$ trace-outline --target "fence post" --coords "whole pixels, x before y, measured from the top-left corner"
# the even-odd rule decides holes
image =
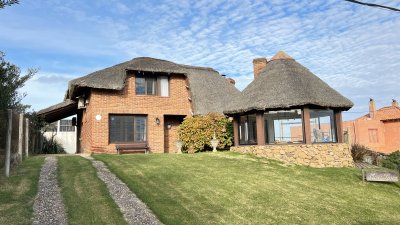
[[[36,135],[35,131],[32,131],[31,135],[32,137],[31,136],[32,141],[32,145],[31,143],[32,149],[32,153],[35,153],[36,147],[35,149],[36,139]]]
[[[18,145],[18,153],[20,157],[21,161],[22,160],[23,154],[23,127],[24,115],[21,113],[19,116],[19,128]]]
[[[28,157],[29,155],[29,151],[28,153],[29,149],[29,120],[27,117],[25,120],[25,156]]]
[[[6,141],[6,149],[5,170],[5,176],[8,177],[9,177],[10,169],[10,165],[11,147],[12,127],[12,110],[10,109],[8,109],[8,123]]]

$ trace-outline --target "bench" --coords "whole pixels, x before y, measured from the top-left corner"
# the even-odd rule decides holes
[[[142,143],[124,144],[119,144],[115,146],[118,154],[131,153],[143,153],[147,154],[148,152],[148,148],[149,148],[146,142]]]
[[[364,170],[363,168],[362,173],[363,177],[363,181],[367,181],[384,182],[398,182],[399,180],[399,175],[396,171],[384,170]]]

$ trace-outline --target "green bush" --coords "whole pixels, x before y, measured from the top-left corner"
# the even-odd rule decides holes
[[[220,149],[225,148],[233,144],[233,131],[232,122],[222,114],[214,113],[210,113],[205,116],[199,116],[188,118],[186,118],[180,126],[178,131],[179,139],[184,142],[184,148],[190,153],[192,153],[205,150],[212,147],[210,142],[213,137],[215,132],[215,137],[220,141],[218,147]]]
[[[382,166],[391,169],[398,170],[400,173],[400,151],[396,151],[385,157],[381,162]]]
[[[53,138],[44,138],[43,147],[41,150],[41,153],[44,154],[64,154],[66,153],[65,150],[62,145]]]

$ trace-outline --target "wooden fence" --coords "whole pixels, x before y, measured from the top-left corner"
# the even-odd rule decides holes
[[[10,173],[10,170],[14,169],[24,159],[35,153],[38,153],[42,143],[43,137],[40,131],[34,129],[31,123],[28,118],[23,115],[11,110],[5,111],[0,111],[0,168],[3,168],[5,175],[8,177]]]

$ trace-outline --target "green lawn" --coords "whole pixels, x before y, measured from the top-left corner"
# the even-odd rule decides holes
[[[87,225],[94,224],[113,224],[127,224],[117,206],[109,194],[106,185],[97,177],[95,169],[90,161],[79,156],[67,156],[63,157],[58,157],[58,176],[59,184],[62,189],[62,193],[67,211],[69,224],[83,224]]]
[[[2,167],[0,178],[0,224],[32,224],[31,220],[33,212],[33,204],[37,191],[39,178],[41,167],[44,161],[44,157],[35,156],[37,157],[30,157],[27,159],[12,172],[10,177],[6,178],[4,175],[4,170]]]
[[[114,173],[124,181],[154,212],[164,224],[400,224],[400,187],[399,183],[394,184],[361,182],[361,170],[348,168],[335,168],[319,169],[297,166],[286,166],[276,162],[265,159],[261,159],[246,155],[225,152],[216,154],[210,153],[177,155],[173,154],[122,155],[94,155],[96,159],[104,161]]]

